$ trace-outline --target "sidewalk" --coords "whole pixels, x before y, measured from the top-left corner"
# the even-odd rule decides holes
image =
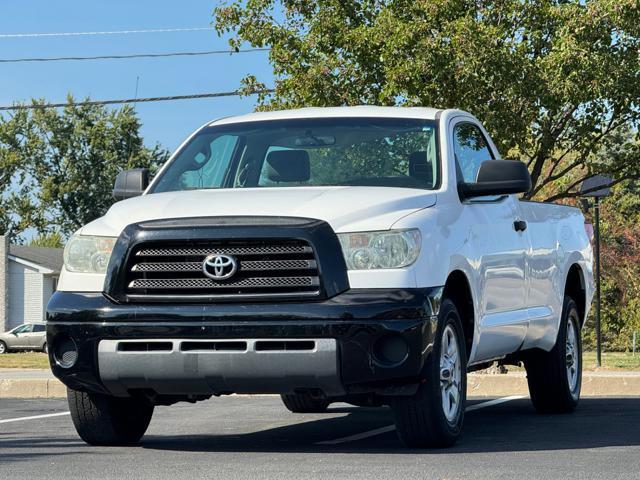
[[[57,398],[66,396],[66,388],[46,369],[0,369],[0,398]],[[640,396],[640,372],[587,372],[583,373],[582,390],[582,396]],[[482,374],[476,373],[468,375],[468,397],[498,397],[514,395],[527,395],[528,391],[525,373],[491,374]]]

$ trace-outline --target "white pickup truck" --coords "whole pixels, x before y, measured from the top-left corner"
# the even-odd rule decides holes
[[[569,412],[577,406],[581,385],[581,332],[593,294],[592,253],[582,214],[575,208],[520,200],[516,194],[530,190],[531,180],[524,164],[502,159],[479,121],[464,111],[421,108],[351,107],[256,113],[209,122],[185,141],[149,184],[147,170],[121,172],[113,192],[118,200],[105,215],[80,229],[67,243],[58,289],[47,307],[47,340],[52,371],[67,385],[72,418],[80,437],[90,444],[134,444],[144,435],[155,406],[234,393],[280,393],[286,407],[295,412],[323,412],[331,402],[343,401],[358,405],[390,405],[401,441],[412,447],[441,447],[453,444],[460,434],[465,410],[467,374],[496,362],[525,365],[533,405],[541,412]]]

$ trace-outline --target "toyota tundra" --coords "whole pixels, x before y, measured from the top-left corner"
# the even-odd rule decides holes
[[[342,107],[255,113],[217,120],[203,126],[184,142],[151,180],[143,168],[119,173],[114,185],[115,203],[105,215],[79,229],[67,242],[58,288],[47,307],[47,341],[52,372],[67,386],[72,420],[82,440],[95,445],[135,444],[144,435],[156,406],[237,393],[281,394],[285,407],[294,412],[323,412],[332,402],[391,407],[400,439],[409,447],[451,446],[461,434],[467,393],[467,373],[498,362],[525,366],[531,399],[538,412],[571,412],[578,403],[581,386],[581,332],[593,294],[592,251],[579,209],[524,200],[517,195],[531,190],[531,179],[524,163],[502,159],[482,124],[466,111],[422,108]]]

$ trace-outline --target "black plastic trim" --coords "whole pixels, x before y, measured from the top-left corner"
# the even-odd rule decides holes
[[[329,224],[321,220],[292,217],[240,217],[213,217],[170,219],[143,222],[127,226],[120,235],[112,252],[106,275],[104,291],[109,298],[118,303],[194,303],[217,302],[268,302],[276,298],[280,301],[299,301],[300,295],[273,295],[273,299],[269,296],[251,295],[242,296],[208,295],[174,295],[143,296],[126,294],[127,267],[132,252],[136,246],[142,243],[152,245],[185,238],[185,246],[189,242],[232,239],[263,240],[306,240],[313,248],[320,278],[320,293],[318,299],[329,298],[347,290],[349,286],[346,266],[338,238]]]
[[[341,379],[347,392],[382,391],[402,385],[419,383],[424,361],[431,352],[443,288],[435,287],[416,289],[352,289],[326,300],[316,302],[247,304],[228,303],[214,304],[151,305],[117,304],[100,293],[81,293],[55,292],[47,307],[47,343],[54,346],[58,338],[73,338],[78,347],[79,360],[71,369],[62,369],[50,358],[53,373],[71,388],[106,392],[99,379],[97,352],[98,342],[103,339],[142,340],[173,339],[178,338],[199,340],[269,338],[302,340],[334,337],[338,343]],[[375,341],[385,335],[400,335],[410,347],[407,359],[399,365],[383,366],[376,363],[372,353]]]

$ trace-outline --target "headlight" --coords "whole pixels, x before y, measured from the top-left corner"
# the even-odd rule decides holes
[[[421,235],[419,229],[395,230],[338,234],[347,266],[351,270],[400,268],[408,266],[415,262],[419,255],[421,246]]]
[[[65,247],[64,254],[64,263],[66,271],[81,273],[105,273],[116,239],[112,237],[86,236],[82,235],[76,235],[71,237]]]

